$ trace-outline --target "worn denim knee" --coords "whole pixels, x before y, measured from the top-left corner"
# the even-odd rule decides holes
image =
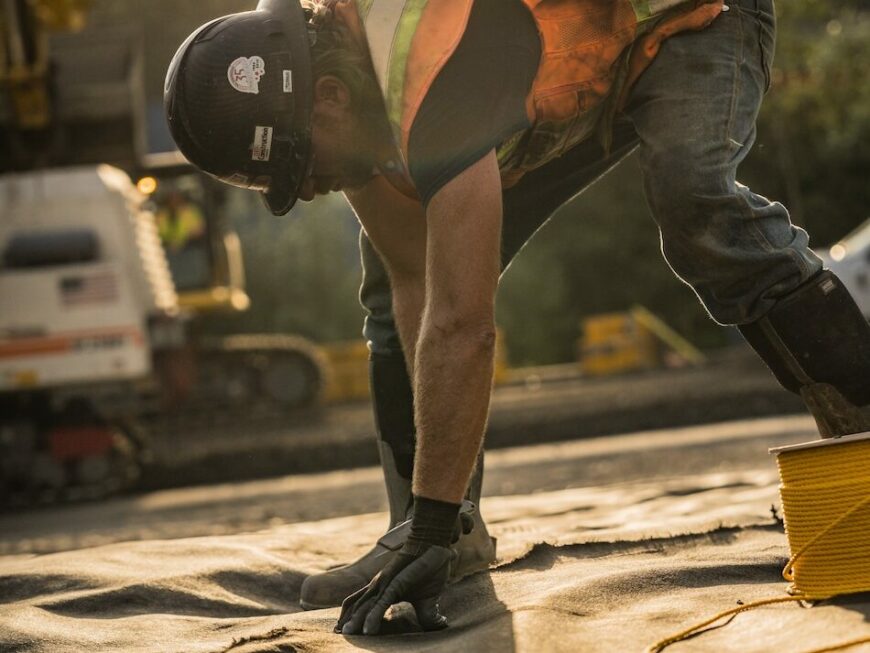
[[[764,315],[780,297],[794,289],[820,269],[820,260],[810,251],[807,233],[791,224],[787,210],[779,202],[772,202],[731,178],[724,166],[698,164],[686,167],[685,160],[701,161],[707,152],[687,152],[681,149],[674,149],[651,158],[656,163],[645,167],[645,187],[648,199],[660,228],[663,254],[675,273],[693,288],[713,318],[721,324],[741,324],[754,321]]]
[[[736,171],[755,141],[755,119],[768,84],[774,32],[771,0],[737,0],[705,30],[677,35],[664,43],[660,53],[633,90],[627,111],[641,138],[641,163],[648,202],[660,229],[663,253],[674,272],[693,288],[713,318],[721,324],[743,324],[760,318],[783,296],[821,269],[821,262],[809,248],[807,233],[791,224],[787,210],[736,181]]]

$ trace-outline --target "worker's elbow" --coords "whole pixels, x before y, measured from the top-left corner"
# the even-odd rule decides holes
[[[467,350],[472,354],[490,356],[495,349],[496,339],[496,329],[492,315],[477,315],[473,313],[453,313],[432,318],[432,331],[436,338],[449,342],[452,347]]]

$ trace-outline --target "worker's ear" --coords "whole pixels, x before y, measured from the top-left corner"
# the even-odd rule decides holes
[[[317,79],[314,86],[314,101],[327,107],[332,108],[348,108],[351,103],[351,98],[349,88],[338,78],[331,75],[324,75]]]

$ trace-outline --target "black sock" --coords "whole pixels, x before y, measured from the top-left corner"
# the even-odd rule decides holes
[[[448,547],[452,542],[461,505],[414,495],[413,519],[407,544],[415,547],[422,544]]]

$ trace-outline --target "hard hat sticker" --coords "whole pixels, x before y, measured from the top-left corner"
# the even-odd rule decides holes
[[[253,56],[251,57],[240,57],[233,61],[230,65],[227,73],[229,82],[235,90],[244,93],[259,94],[259,82],[265,73],[265,62],[260,56]]]
[[[270,157],[273,134],[273,128],[270,126],[257,126],[255,129],[254,141],[252,145],[252,160],[259,161],[269,161]]]
[[[283,70],[283,89],[284,93],[293,93],[292,70]]]

